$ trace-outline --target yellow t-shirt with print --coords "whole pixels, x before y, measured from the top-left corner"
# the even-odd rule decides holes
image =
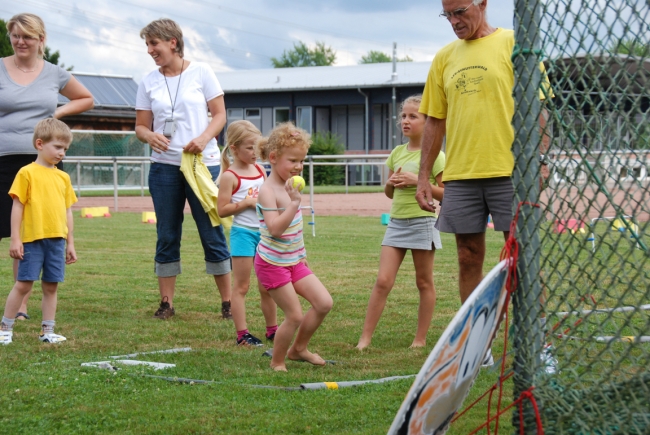
[[[514,113],[514,100],[512,96],[514,84],[514,72],[511,58],[515,41],[513,30],[498,28],[495,32],[485,37],[474,40],[457,40],[443,47],[436,55],[431,66],[423,94],[420,112],[439,119],[446,119],[446,164],[442,182],[457,180],[503,177],[511,176],[514,165],[514,159],[511,149],[514,138],[514,131],[511,123]],[[540,90],[540,99],[545,97]]]
[[[67,222],[67,209],[77,202],[77,199],[68,174],[56,168],[48,168],[36,163],[32,163],[19,170],[9,191],[9,195],[13,198],[17,198],[24,206],[21,233],[21,242],[26,243],[48,238],[67,238],[68,231]]]

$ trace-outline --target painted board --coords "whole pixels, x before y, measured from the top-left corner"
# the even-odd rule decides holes
[[[437,435],[446,433],[450,423],[465,399],[478,373],[497,326],[497,316],[504,304],[506,296],[505,285],[509,260],[503,260],[485,277],[462,306],[443,333],[422,367],[398,412],[389,430],[388,435],[425,434]]]

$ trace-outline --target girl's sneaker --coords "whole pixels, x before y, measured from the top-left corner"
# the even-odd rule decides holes
[[[271,333],[273,334],[267,335],[266,334],[266,339],[269,341],[273,342],[275,337],[275,332]]]
[[[249,333],[247,333],[239,339],[237,339],[237,345],[242,346],[251,346],[256,347],[263,346],[263,344],[260,340]]]
[[[12,341],[13,331],[1,330],[0,331],[0,344],[5,345],[12,343]]]
[[[42,333],[39,335],[39,339],[41,342],[50,343],[59,343],[65,341],[66,341],[66,337],[53,333]]]

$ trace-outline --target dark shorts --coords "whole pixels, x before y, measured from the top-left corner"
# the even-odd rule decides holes
[[[8,238],[11,234],[11,211],[13,203],[13,199],[8,194],[12,184],[19,170],[23,167],[35,161],[37,154],[16,154],[10,155],[0,156],[0,238]]]
[[[62,238],[50,238],[33,241],[24,244],[24,249],[23,260],[19,261],[17,281],[36,281],[40,279],[45,282],[63,282],[65,269],[65,240]],[[42,270],[42,278],[40,276]]]
[[[436,226],[441,232],[459,234],[481,233],[486,231],[488,215],[492,216],[495,231],[509,231],[510,225],[513,218],[512,210],[514,194],[514,188],[510,177],[500,177],[496,178],[448,181],[444,183],[444,196]]]

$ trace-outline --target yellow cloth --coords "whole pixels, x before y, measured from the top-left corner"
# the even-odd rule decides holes
[[[13,198],[17,198],[24,206],[21,230],[21,242],[26,243],[48,238],[67,238],[68,233],[67,220],[67,209],[77,202],[77,199],[68,174],[56,168],[48,168],[36,163],[32,163],[20,169],[9,191],[9,195]]]
[[[514,138],[514,131],[511,123],[514,113],[514,101],[512,96],[514,84],[514,72],[511,58],[515,40],[513,31],[499,28],[495,32],[483,38],[472,40],[457,40],[442,48],[435,56],[426,83],[419,112],[441,119],[446,119],[446,164],[443,175],[443,182],[455,180],[475,179],[511,176],[515,161],[511,149]],[[550,89],[543,65],[541,64],[545,86]],[[544,94],[540,91],[540,99],[544,99]]]
[[[202,154],[194,154],[182,152],[182,157],[180,170],[184,175],[186,180],[199,200],[204,210],[209,216],[213,226],[223,225],[225,229],[229,229],[232,225],[232,217],[220,218],[218,214],[217,207],[218,189],[207,167],[202,160]]]

